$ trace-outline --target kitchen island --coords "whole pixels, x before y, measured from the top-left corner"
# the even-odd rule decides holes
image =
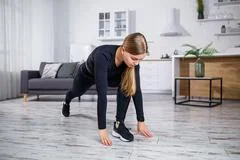
[[[207,57],[202,58],[205,64],[205,76],[212,77],[223,77],[223,99],[231,99],[240,100],[240,54],[222,53],[218,53],[213,56]],[[174,98],[174,77],[194,77],[194,63],[196,60],[196,58],[192,56],[184,57],[184,55],[174,55],[172,58],[172,95]],[[191,86],[191,95],[198,97],[208,97],[209,89],[208,84],[202,81],[194,82]],[[187,84],[184,82],[180,82],[179,94],[184,96],[187,95]],[[219,96],[219,91],[217,86],[213,87],[212,94],[217,97]],[[216,83],[212,85],[217,85]]]

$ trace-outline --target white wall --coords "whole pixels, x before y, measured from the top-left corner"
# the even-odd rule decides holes
[[[167,53],[171,55],[175,49],[181,49],[181,45],[185,43],[189,43],[201,46],[207,45],[211,40],[217,49],[222,52],[228,48],[240,43],[240,36],[224,37],[218,38],[212,34],[220,31],[221,24],[227,25],[229,23],[224,21],[201,23],[197,22],[197,17],[195,0],[147,0],[149,1],[141,0],[123,0],[119,1],[105,0],[70,0],[69,9],[70,35],[70,44],[74,43],[78,43],[99,45],[102,42],[97,41],[97,20],[99,11],[112,10],[127,9],[136,11],[136,31],[144,33],[147,39],[153,43],[149,43],[150,49],[150,54],[151,58],[160,58],[162,53]],[[180,9],[180,23],[189,34],[189,36],[175,37],[161,37],[160,34],[164,27],[167,13],[172,7]],[[231,11],[240,18],[240,11],[239,6],[226,6],[219,8],[207,5],[206,8],[206,12],[214,12]],[[229,24],[233,25],[237,22],[235,20]],[[208,0],[212,4],[215,0]],[[116,42],[107,42],[111,44]]]
[[[69,61],[69,23],[68,8],[69,0],[33,0],[32,3],[32,54],[33,52],[32,60],[32,69],[38,69],[40,62],[45,61],[56,61],[60,62]]]
[[[54,23],[54,61],[62,62],[69,61],[69,19],[69,14],[68,7],[69,1],[67,0],[54,0]]]
[[[38,69],[39,67],[40,62],[45,61],[53,61],[54,57],[53,58],[54,48],[54,29],[53,25],[54,20],[53,13],[53,1],[45,0],[35,0],[33,1],[32,2],[32,54],[32,68],[34,69]]]
[[[69,61],[69,50],[70,44],[76,44],[74,43],[99,45],[104,43],[103,42],[97,41],[98,11],[127,9],[136,11],[136,31],[144,33],[149,42],[150,54],[150,58],[159,58],[163,54],[167,53],[171,55],[175,49],[181,49],[181,45],[185,43],[191,43],[199,46],[203,46],[213,40],[215,46],[220,52],[224,52],[228,48],[240,44],[240,36],[221,37],[217,38],[214,33],[220,32],[220,28],[222,24],[228,25],[228,22],[222,21],[201,23],[197,22],[197,17],[195,0],[185,0],[180,2],[179,0],[150,0],[146,1],[140,0],[124,0],[120,1],[102,0],[100,1],[96,0],[34,0],[32,3],[32,50],[33,54],[32,59],[33,68],[37,70],[41,61]],[[180,23],[189,34],[189,36],[173,37],[164,37],[160,36],[165,26],[167,14],[172,7],[180,9]],[[212,6],[214,0],[206,0],[207,4],[206,9],[206,13],[214,14],[215,12],[222,13],[231,11],[236,16],[240,17],[240,6],[227,6],[219,7]],[[230,25],[234,26],[238,21],[231,21]],[[112,41],[113,42],[104,42],[107,43],[121,43]]]

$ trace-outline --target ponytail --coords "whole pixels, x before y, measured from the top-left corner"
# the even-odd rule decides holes
[[[136,91],[136,86],[135,71],[135,67],[131,67],[133,68],[126,68],[126,69],[123,74],[122,76],[121,85],[121,89],[123,93],[127,96],[131,96],[135,95]]]

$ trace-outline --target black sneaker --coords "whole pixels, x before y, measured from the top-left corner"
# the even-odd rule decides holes
[[[119,123],[121,122],[118,121],[114,122],[114,126],[113,129],[112,134],[114,137],[121,138],[119,139],[125,142],[129,142],[133,141],[134,137],[132,133],[130,133],[128,129],[125,127],[124,123]]]
[[[68,117],[69,117],[70,113],[70,105],[65,103],[63,103],[62,114],[63,116]]]

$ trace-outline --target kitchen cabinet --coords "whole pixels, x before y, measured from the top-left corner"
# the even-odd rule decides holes
[[[128,35],[130,33],[135,32],[135,12],[133,11],[126,11],[122,10],[124,11],[111,11],[99,12],[98,17],[98,40],[102,41],[106,41],[123,40],[127,34]]]
[[[143,92],[148,93],[171,93],[171,89],[172,69],[172,65],[171,61],[163,61],[159,59],[156,59],[152,60],[145,60],[140,63],[140,69],[141,87]]]

